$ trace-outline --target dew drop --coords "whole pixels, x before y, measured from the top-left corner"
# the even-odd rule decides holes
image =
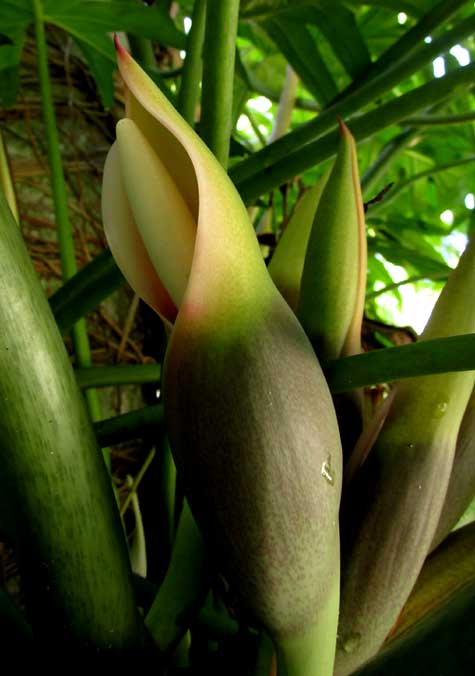
[[[344,637],[342,641],[342,645],[343,651],[349,654],[355,652],[359,648],[361,641],[362,637],[361,633],[357,632],[350,632]]]
[[[334,485],[334,480],[333,471],[331,465],[331,456],[328,456],[327,460],[323,463],[321,469],[321,473],[324,478],[330,485]]]
[[[448,402],[446,401],[441,401],[436,404],[436,405],[434,414],[436,418],[442,418],[445,414],[447,412],[448,406]]]

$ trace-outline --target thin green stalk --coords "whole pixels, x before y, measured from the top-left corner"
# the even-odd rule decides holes
[[[475,122],[475,110],[467,113],[461,114],[439,115],[423,115],[411,117],[407,119],[407,123],[413,126],[436,126],[455,125]]]
[[[475,333],[460,336],[422,341],[412,344],[382,349],[328,363],[324,369],[330,389],[334,394],[362,387],[391,382],[404,378],[459,371],[475,370]]]
[[[411,284],[420,281],[429,279],[434,280],[447,280],[449,273],[440,272],[438,273],[426,274],[422,275],[422,274],[412,276],[398,282],[395,282],[375,291],[366,294],[366,301],[374,298],[385,293],[395,290],[404,285]]]
[[[475,155],[469,155],[469,156],[458,159],[432,168],[416,174],[406,179],[399,182],[385,195],[382,201],[372,204],[368,212],[368,216],[371,217],[376,213],[385,208],[390,203],[403,191],[409,187],[415,182],[424,178],[432,176],[437,173],[449,170],[455,167],[470,163],[475,161]]]
[[[374,163],[368,169],[362,177],[361,182],[361,188],[364,195],[366,195],[375,189],[375,187],[384,175],[395,159],[420,135],[420,131],[416,129],[408,128],[387,144],[382,150]]]
[[[81,389],[122,385],[129,384],[139,384],[155,382],[159,382],[161,378],[161,364],[141,364],[139,365],[119,365],[99,367],[88,367],[76,370],[76,377],[78,384]]]
[[[252,128],[257,138],[262,146],[266,145],[266,140],[264,135],[261,131],[258,124],[255,119],[253,112],[247,104],[244,108],[244,113],[248,118]]]
[[[132,500],[134,493],[136,493],[141,482],[147,470],[154,458],[156,452],[154,447],[150,452],[140,470],[133,481],[129,489],[129,492],[120,510],[121,517],[123,517],[129,505]]]
[[[205,32],[206,4],[206,0],[195,0],[192,17],[192,25],[189,33],[187,37],[186,56],[182,73],[182,77],[178,100],[177,108],[186,121],[192,126],[194,125],[196,105],[199,99],[201,77],[203,68],[202,55]]]
[[[7,203],[17,223],[19,223],[19,216],[15,190],[11,175],[9,159],[1,130],[0,131],[0,190],[3,190]]]
[[[414,113],[448,97],[454,99],[473,85],[475,73],[475,63],[451,72],[442,78],[431,81],[384,105],[351,121],[350,129],[357,142],[367,139],[377,132],[391,125],[400,123]],[[264,193],[284,183],[298,174],[335,155],[339,138],[338,131],[333,131],[289,154],[283,159],[250,177],[236,180],[235,172],[231,170],[230,175],[237,184],[242,197],[246,203],[251,204]]]
[[[97,422],[94,423],[94,429],[98,443],[103,447],[139,438],[151,437],[155,438],[164,425],[164,413],[162,404],[158,404],[153,406],[148,406],[134,411]]]
[[[426,36],[430,35],[431,31],[446,23],[449,18],[454,15],[456,11],[466,4],[466,0],[442,0],[434,7],[430,8],[428,12],[408,31],[398,40],[385,51],[364,75],[364,81],[367,82],[373,79],[399,61],[406,59],[411,52],[420,45]],[[356,82],[350,85],[348,91],[353,89],[360,83]]]
[[[233,86],[237,30],[239,11],[239,0],[208,0],[206,11],[206,25],[203,60],[202,111],[200,128],[202,137],[225,169],[227,167],[232,123]]]
[[[390,66],[376,77],[348,94],[343,94],[337,102],[328,107],[313,120],[305,124],[236,165],[230,173],[235,182],[239,183],[260,173],[265,169],[281,161],[305,144],[310,143],[337,124],[337,115],[346,119],[353,114],[360,112],[362,108],[388,92],[401,82],[458,42],[473,33],[475,29],[475,17],[470,17],[429,44],[423,43],[414,53]]]
[[[68,212],[68,199],[61,158],[61,153],[54,109],[52,88],[49,76],[47,48],[41,0],[33,0],[35,32],[37,49],[38,72],[42,106],[48,150],[48,154],[53,195],[57,226],[61,265],[64,279],[67,280],[74,276],[77,271],[75,256],[73,234]],[[77,364],[82,367],[88,366],[92,363],[90,349],[85,320],[81,319],[72,327],[72,335]],[[99,400],[95,391],[89,391],[86,396],[89,412],[93,420],[98,420],[101,416]]]

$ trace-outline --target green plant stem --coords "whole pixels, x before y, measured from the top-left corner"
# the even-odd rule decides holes
[[[395,381],[404,378],[452,371],[475,370],[475,335],[466,335],[420,342],[414,344],[382,349],[359,355],[345,358],[328,363],[324,370],[331,392],[335,394],[366,386]],[[163,427],[164,415],[162,403],[98,422],[93,423],[97,439],[103,446],[140,437],[154,435]]]
[[[376,186],[387,171],[389,166],[393,163],[408,146],[410,144],[417,141],[417,136],[420,135],[420,130],[410,128],[405,130],[395,138],[390,141],[382,150],[374,163],[368,169],[362,177],[361,182],[361,187],[362,191],[365,196],[375,189]]]
[[[38,72],[42,106],[48,150],[49,163],[58,234],[61,265],[64,279],[68,280],[75,275],[77,271],[72,230],[68,212],[68,199],[61,158],[61,153],[54,109],[52,89],[49,74],[47,48],[41,0],[33,0],[35,31],[37,50]],[[85,320],[81,319],[72,327],[72,336],[77,363],[81,367],[90,366],[92,362],[90,349]],[[86,399],[90,415],[92,420],[98,420],[101,416],[98,394],[90,390],[86,395]]]
[[[162,404],[149,406],[127,413],[94,423],[94,429],[98,443],[103,447],[117,443],[139,438],[156,437],[159,431],[163,429],[164,425],[164,413]]]
[[[68,356],[17,224],[0,193],[0,269],[0,345],[0,431],[0,456],[2,491],[8,489],[8,505],[15,517],[16,544],[30,622],[34,632],[36,646],[43,651],[53,672],[66,655],[68,660],[95,658],[129,653],[143,646],[144,638],[142,620],[137,610],[131,583],[127,549],[108,474],[101,457],[84,401],[78,389]],[[114,630],[111,635],[111,616]]]
[[[239,8],[239,0],[208,0],[206,11],[206,26],[203,59],[202,108],[200,131],[203,139],[213,152],[223,167],[227,169],[232,122],[233,87],[236,43]]]
[[[449,372],[475,370],[475,333],[460,336],[422,341],[412,344],[382,349],[355,356],[344,358],[324,365],[324,370],[330,389],[334,394],[357,388],[395,381],[404,378]]]
[[[367,82],[373,79],[398,62],[406,59],[410,53],[420,45],[426,36],[430,35],[432,30],[441,26],[459,9],[466,3],[466,0],[442,0],[434,7],[430,8],[428,12],[408,31],[398,40],[385,51],[364,75],[364,81]],[[360,84],[357,82],[351,84],[347,91],[351,91]]]
[[[475,122],[475,110],[467,113],[461,114],[435,115],[423,115],[411,117],[405,121],[412,126],[436,126],[455,125]]]
[[[186,121],[192,126],[194,126],[196,105],[199,99],[200,87],[203,66],[202,55],[205,34],[206,0],[195,0],[192,17],[192,25],[189,33],[187,37],[186,56],[182,73],[182,77],[178,100],[177,108]]]
[[[89,367],[76,370],[76,377],[79,387],[83,389],[94,387],[104,387],[131,384],[139,384],[155,382],[159,382],[161,378],[161,364],[144,364],[142,365],[119,365],[99,367]]]
[[[106,250],[88,263],[48,299],[59,329],[63,334],[68,332],[77,321],[109,296],[123,284],[125,280],[109,250]]]
[[[253,111],[251,110],[249,106],[245,105],[244,108],[244,113],[248,118],[253,131],[262,146],[266,145],[266,140],[264,135],[260,129],[258,124],[255,119]]]
[[[420,281],[429,279],[434,280],[447,280],[449,273],[439,272],[441,273],[436,273],[421,275],[415,275],[398,282],[395,282],[375,291],[366,294],[366,301],[388,292],[397,289],[402,286]]]
[[[147,69],[156,69],[157,67],[153,46],[150,40],[142,36],[130,34],[127,35],[132,55],[137,60]]]
[[[403,191],[409,187],[415,182],[424,178],[432,176],[437,173],[449,170],[455,167],[470,163],[475,161],[475,155],[469,155],[469,156],[458,159],[451,162],[436,166],[432,168],[416,174],[406,179],[399,182],[385,195],[383,200],[372,205],[371,206],[368,212],[368,221],[376,213],[382,210],[390,203]]]
[[[120,510],[121,517],[123,517],[133,497],[133,494],[137,492],[139,486],[147,470],[154,458],[156,452],[154,447],[148,455],[146,459],[132,483],[129,488],[129,492]]]
[[[302,145],[310,143],[337,124],[337,114],[346,119],[355,113],[359,113],[362,108],[388,92],[401,82],[455,44],[472,33],[475,28],[475,17],[470,17],[429,44],[424,44],[406,58],[393,64],[373,79],[347,94],[343,93],[338,101],[326,108],[313,120],[301,126],[234,167],[230,173],[235,183],[241,183],[277,163],[285,160],[286,156],[295,153]],[[407,115],[412,115],[420,107]]]
[[[1,129],[0,132],[0,190],[3,190],[8,205],[17,223],[19,223],[19,216],[15,190],[11,173],[9,160]]]
[[[352,134],[359,143],[377,132],[393,124],[398,124],[414,113],[448,97],[455,99],[458,94],[464,92],[473,85],[475,73],[475,63],[456,70],[439,79],[431,81],[400,97],[396,98],[374,110],[352,120],[350,127]],[[251,204],[264,193],[284,183],[294,176],[335,155],[339,139],[338,131],[333,131],[289,154],[283,159],[248,178],[236,180],[235,172],[231,170],[230,175],[236,182],[243,199],[247,204]]]

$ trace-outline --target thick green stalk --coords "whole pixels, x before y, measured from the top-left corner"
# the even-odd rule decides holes
[[[17,225],[0,194],[1,237],[0,242],[0,441],[1,492],[15,518],[17,555],[26,592],[26,606],[37,644],[48,657],[48,664],[59,662],[135,652],[143,643],[143,625],[135,604],[125,540],[108,474],[100,455],[95,436],[64,345]]]
[[[61,158],[61,153],[54,109],[52,88],[49,76],[47,47],[44,24],[42,4],[41,0],[33,0],[35,32],[37,49],[38,72],[42,106],[47,144],[53,195],[57,226],[61,265],[64,279],[68,280],[75,275],[77,271],[72,230],[68,212],[68,199]],[[73,342],[78,365],[82,367],[91,365],[91,355],[85,320],[81,319],[73,326],[72,331]],[[92,420],[98,420],[101,415],[98,394],[90,390],[86,395],[87,403]]]
[[[186,53],[186,57],[183,68],[177,107],[183,118],[192,126],[194,126],[196,105],[199,99],[201,77],[203,65],[202,58],[202,54],[205,32],[206,4],[206,0],[195,0],[192,17],[192,25],[187,38]]]
[[[213,152],[223,167],[227,167],[232,126],[232,110],[234,71],[237,29],[239,10],[239,0],[208,0],[206,11],[206,26],[203,59],[202,109],[200,131],[203,139]]]
[[[356,388],[391,382],[405,378],[458,371],[475,370],[475,334],[433,339],[406,345],[376,350],[363,354],[344,358],[328,363],[324,371],[332,393],[344,392]]]
[[[360,112],[362,108],[389,91],[459,41],[472,34],[475,28],[475,17],[470,17],[429,44],[424,44],[412,54],[384,70],[377,77],[362,85],[354,91],[342,96],[335,104],[329,106],[313,120],[305,124],[236,165],[230,173],[236,183],[241,184],[244,180],[261,174],[262,171],[285,159],[290,154],[294,154],[301,146],[312,142],[337,124],[337,115],[345,119],[356,113]],[[353,133],[354,122],[351,127]],[[416,110],[407,114],[413,114]]]
[[[159,382],[161,378],[161,364],[145,364],[143,365],[119,365],[100,367],[90,367],[76,370],[76,376],[79,387],[83,389],[94,387],[103,387],[130,384],[139,384],[155,382]]]
[[[160,430],[164,428],[164,418],[163,405],[160,404],[152,406],[144,407],[140,409],[94,423],[94,429],[98,443],[103,447],[121,442],[139,438],[156,438]]]
[[[130,34],[127,35],[128,39],[132,55],[133,55],[135,59],[141,63],[145,69],[156,69],[157,66],[153,46],[150,40],[141,36]]]
[[[475,63],[452,71],[442,78],[431,81],[351,121],[350,130],[357,141],[363,141],[388,126],[402,122],[408,117],[450,96],[454,99],[473,85],[475,73]],[[229,173],[236,182],[243,199],[248,204],[252,203],[262,194],[284,183],[294,176],[335,155],[339,138],[338,131],[333,131],[289,154],[285,158],[246,178],[238,177],[233,170]]]

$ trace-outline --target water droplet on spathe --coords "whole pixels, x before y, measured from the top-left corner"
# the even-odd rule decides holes
[[[448,407],[448,402],[446,401],[441,401],[436,404],[434,415],[436,418],[440,418],[444,416],[447,411]]]
[[[327,460],[323,463],[321,469],[321,473],[323,477],[330,485],[334,485],[334,478],[333,471],[331,465],[331,456],[328,456]]]
[[[361,633],[357,632],[351,632],[345,636],[342,641],[342,647],[344,652],[348,653],[352,653],[356,651],[359,647],[361,642],[362,637]]]

